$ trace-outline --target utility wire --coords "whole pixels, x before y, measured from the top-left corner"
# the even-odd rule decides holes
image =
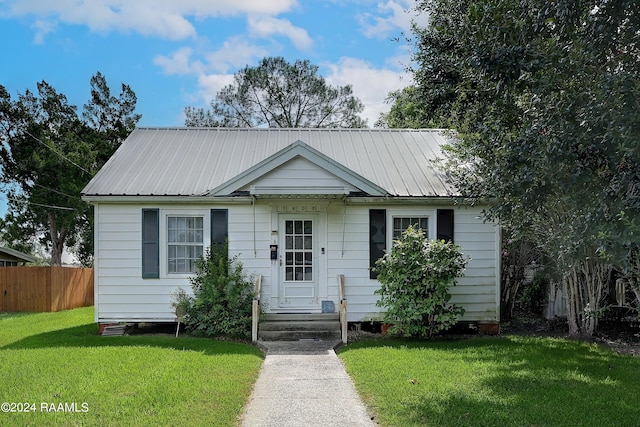
[[[11,198],[4,194],[1,194],[8,200],[20,203],[25,203],[30,204],[36,206],[44,207],[54,209],[64,210],[71,211],[75,211],[76,209],[68,207],[59,206],[43,204],[17,199]]]
[[[44,189],[60,195],[68,197],[73,199],[77,199],[80,197],[78,196],[73,196],[51,188],[35,183],[33,185]]]
[[[89,176],[93,176],[91,173],[67,157],[63,154],[56,150],[54,147],[50,146],[44,142],[27,131],[25,129],[25,133],[41,144],[55,153],[70,163],[89,175]]]

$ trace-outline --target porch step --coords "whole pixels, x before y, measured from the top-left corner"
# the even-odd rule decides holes
[[[258,339],[264,341],[294,341],[304,339],[340,339],[341,335],[338,313],[319,313],[317,314],[268,314],[263,317],[258,329]]]

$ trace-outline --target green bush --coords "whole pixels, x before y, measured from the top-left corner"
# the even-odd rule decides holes
[[[202,336],[226,336],[240,338],[250,338],[252,313],[252,303],[255,293],[252,279],[245,272],[242,264],[236,257],[228,258],[228,245],[224,244],[216,247],[207,249],[205,256],[196,263],[197,270],[194,276],[190,278],[193,291],[192,297],[180,289],[175,293],[172,304],[176,312],[183,310],[187,313],[182,320],[192,334]]]
[[[377,306],[385,308],[384,322],[392,324],[389,333],[412,337],[430,337],[453,326],[464,312],[464,308],[449,304],[450,297],[449,288],[456,284],[456,278],[461,276],[467,263],[460,251],[460,247],[454,244],[436,240],[429,242],[422,230],[409,226],[400,239],[394,241],[392,249],[376,262],[375,270],[378,274],[378,281],[383,285],[375,293],[380,295]]]

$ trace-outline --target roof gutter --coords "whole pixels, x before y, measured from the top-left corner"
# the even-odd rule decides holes
[[[145,196],[139,195],[83,195],[82,200],[91,203],[110,203],[131,204],[150,203],[173,204],[177,203],[186,204],[234,204],[252,204],[252,196],[217,197],[176,195],[165,195],[161,196],[149,195]]]

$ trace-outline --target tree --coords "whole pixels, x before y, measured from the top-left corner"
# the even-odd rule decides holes
[[[637,113],[640,90],[640,14],[630,0],[614,2],[605,1],[563,0],[556,2],[503,0],[429,0],[420,2],[418,7],[430,16],[429,27],[417,29],[414,78],[417,96],[412,99],[424,115],[423,123],[455,128],[457,133],[451,140],[444,164],[463,195],[490,198],[494,204],[487,214],[496,217],[516,235],[526,235],[541,247],[555,265],[568,290],[571,333],[588,335],[594,333],[604,290],[600,284],[613,265],[624,272],[637,253],[640,218],[640,118]]]
[[[424,124],[432,123],[425,116],[424,100],[419,97],[416,86],[408,86],[403,88],[389,93],[386,100],[391,106],[390,110],[386,113],[381,113],[379,118],[373,126],[383,128],[417,128],[428,127]]]
[[[133,130],[140,119],[142,115],[135,113],[137,98],[131,87],[123,83],[118,97],[112,96],[105,77],[99,71],[90,80],[90,101],[84,105],[82,116],[85,122],[93,132],[93,143],[96,154],[92,170],[98,171],[117,149],[120,145]],[[85,225],[82,229],[79,240],[75,246],[75,254],[84,265],[90,265],[93,261],[94,235],[94,223],[93,206],[84,204],[86,208],[83,214],[83,221]]]
[[[292,65],[280,57],[266,57],[255,67],[246,66],[234,75],[234,82],[220,90],[212,102],[210,111],[200,108],[186,107],[186,126],[267,127],[332,127],[358,128],[366,127],[366,121],[357,115],[364,109],[362,102],[353,95],[351,86],[333,87],[327,84],[322,76],[318,75],[318,67],[305,60],[296,60]]]
[[[84,263],[91,262],[92,244],[89,248],[86,241],[82,242],[82,236],[92,236],[92,215],[90,207],[80,199],[80,191],[119,145],[126,132],[131,130],[140,116],[133,114],[136,99],[130,88],[125,85],[119,98],[111,97],[104,77],[99,72],[91,79],[92,99],[85,107],[86,121],[78,117],[75,106],[69,104],[66,97],[44,81],[37,84],[37,95],[28,90],[13,101],[5,88],[0,85],[0,160],[2,164],[1,181],[7,190],[9,210],[2,223],[5,238],[14,246],[29,247],[36,238],[51,251],[51,265],[60,265],[65,246],[74,246],[80,241],[79,256]]]
[[[215,245],[207,249],[205,254],[200,260],[196,261],[196,272],[190,279],[194,296],[191,296],[180,287],[172,296],[172,304],[178,317],[182,317],[186,326],[194,335],[205,336],[227,336],[243,338],[251,337],[252,303],[255,293],[252,278],[247,275],[243,265],[236,256],[228,258],[228,241],[222,245]]]
[[[468,261],[460,251],[460,247],[452,243],[437,240],[429,241],[422,230],[409,226],[398,240],[394,240],[391,250],[377,261],[374,269],[378,274],[378,280],[382,287],[374,292],[381,296],[375,305],[385,308],[384,321],[393,325],[389,331],[409,337],[413,336],[430,338],[435,334],[448,329],[456,323],[458,318],[464,314],[464,308],[449,303],[451,296],[448,289],[456,284],[456,279],[462,275]]]

